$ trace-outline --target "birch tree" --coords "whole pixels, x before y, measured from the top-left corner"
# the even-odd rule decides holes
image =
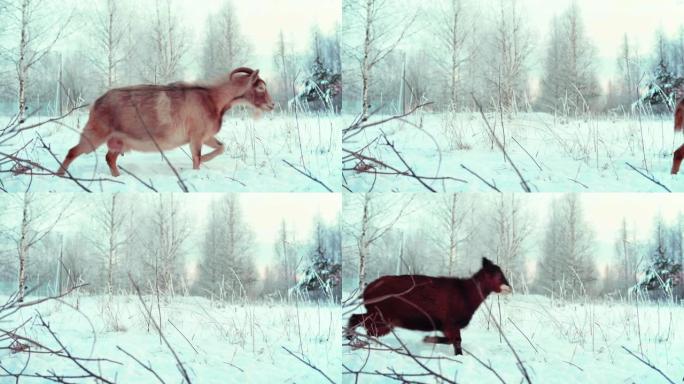
[[[515,194],[500,194],[497,198],[489,221],[487,233],[492,234],[487,243],[492,256],[514,286],[518,283],[525,283],[524,271],[526,242],[531,234],[531,224],[522,204]]]
[[[448,276],[454,276],[457,271],[462,272],[465,253],[461,248],[462,244],[466,242],[470,237],[473,230],[466,225],[466,220],[471,213],[471,206],[467,203],[465,194],[454,193],[442,197],[439,203],[434,210],[434,216],[437,221],[438,234],[435,237],[435,242],[440,245],[444,255],[446,255],[446,272]]]
[[[523,17],[523,12],[517,0],[499,0],[493,29],[490,33],[488,54],[485,63],[488,69],[486,78],[493,92],[497,95],[502,108],[509,111],[517,109],[518,103],[524,100],[527,93],[528,69],[527,63],[532,52],[532,37]]]
[[[17,280],[18,284],[17,295],[19,301],[23,301],[28,286],[27,279],[27,270],[28,262],[31,252],[40,241],[48,235],[61,220],[65,216],[68,205],[57,199],[51,196],[47,197],[28,192],[18,196],[15,206],[21,214],[14,216],[18,218],[18,229],[13,235],[16,245],[18,259]]]
[[[127,16],[121,8],[122,2],[115,0],[106,0],[96,12],[93,27],[93,35],[96,46],[97,54],[93,61],[104,78],[104,83],[107,89],[111,89],[119,80],[118,75],[118,71],[122,63],[126,60],[129,49],[125,45],[126,32],[130,27],[126,20]]]
[[[344,11],[347,16],[345,20],[345,32],[348,36],[347,41],[353,41],[358,30],[364,31],[360,37],[361,43],[357,44],[352,43],[347,48],[348,53],[358,64],[358,72],[361,82],[362,120],[367,119],[370,113],[371,103],[371,89],[373,82],[372,73],[374,68],[396,49],[399,45],[410,32],[417,17],[417,11],[406,11],[415,7],[402,8],[398,3],[385,0],[343,0],[343,6]]]
[[[27,91],[33,67],[51,51],[56,43],[62,38],[72,18],[72,12],[65,16],[63,10],[57,7],[57,3],[50,0],[18,0],[5,3],[6,8],[0,16],[0,20],[5,24],[7,29],[17,34],[11,38],[16,40],[16,44],[0,50],[1,54],[11,62],[15,71],[17,83],[18,117],[20,122],[24,119],[27,108]]]
[[[432,16],[430,24],[436,38],[436,44],[435,55],[436,61],[447,75],[448,82],[446,82],[449,107],[454,108],[460,103],[459,97],[462,93],[461,84],[463,76],[463,66],[472,56],[467,45],[468,39],[473,35],[473,27],[470,23],[463,0],[447,0],[441,2],[440,7],[436,7]]]
[[[122,197],[118,193],[114,193],[104,199],[99,209],[98,216],[95,220],[98,230],[96,234],[97,238],[91,240],[102,256],[102,273],[99,280],[104,282],[104,292],[110,295],[113,294],[115,285],[120,269],[122,257],[122,248],[131,240],[132,236],[127,227],[127,210],[121,204]]]
[[[142,75],[146,81],[156,84],[161,84],[175,81],[181,73],[183,61],[188,51],[187,32],[183,27],[181,21],[176,15],[172,6],[172,0],[155,0],[152,21],[144,32],[147,40],[146,48],[138,53],[141,58]]]
[[[367,267],[372,246],[386,234],[406,214],[412,202],[412,198],[400,197],[396,199],[386,198],[369,193],[354,195],[356,208],[345,217],[345,231],[349,234],[354,245],[354,253],[359,257],[353,257],[352,265],[357,265],[358,290],[362,292],[367,284]]]
[[[203,48],[202,70],[205,78],[210,79],[225,75],[235,68],[241,66],[245,65],[251,53],[252,48],[245,36],[241,33],[239,21],[236,16],[235,8],[232,1],[226,1],[216,14],[209,15],[206,26],[207,30]]]
[[[237,195],[228,194],[220,200],[212,202],[202,247],[202,259],[200,263],[200,274],[198,282],[198,287],[204,294],[208,293],[224,299],[230,294],[234,297],[242,297],[252,293],[252,287],[256,280],[255,268],[253,264],[254,234],[244,221]]]
[[[547,106],[554,111],[560,111],[566,114],[572,110],[577,114],[585,112],[592,106],[591,102],[599,95],[599,89],[595,67],[596,59],[596,49],[587,37],[580,9],[577,2],[573,1],[567,10],[563,12],[559,19],[554,18],[552,26],[551,39],[547,53],[544,73],[542,79],[542,98]]]

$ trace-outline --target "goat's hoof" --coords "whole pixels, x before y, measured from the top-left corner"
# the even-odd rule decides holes
[[[463,354],[462,350],[457,350],[455,353],[455,355],[463,355]]]

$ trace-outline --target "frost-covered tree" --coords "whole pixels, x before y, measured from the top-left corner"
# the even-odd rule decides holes
[[[682,265],[676,257],[672,249],[668,246],[667,235],[668,229],[662,217],[660,216],[656,218],[653,233],[653,238],[652,243],[649,248],[650,252],[650,259],[643,275],[636,286],[637,289],[648,291],[652,297],[657,298],[669,297],[678,291],[678,287],[684,283],[681,279],[682,277]]]
[[[181,74],[183,66],[183,61],[187,54],[189,47],[187,39],[188,34],[174,9],[172,0],[155,0],[153,14],[150,22],[144,22],[141,28],[142,38],[142,44],[138,44],[139,70],[141,75],[146,82],[161,84],[176,81]]]
[[[184,277],[182,267],[184,263],[185,245],[190,234],[190,227],[182,210],[180,201],[172,194],[159,194],[154,200],[148,212],[148,216],[139,238],[144,248],[143,258],[145,283],[149,283],[157,293],[166,294],[174,294],[175,290],[180,287]]]
[[[466,268],[463,267],[466,254],[462,247],[466,241],[472,235],[472,229],[467,226],[467,218],[472,212],[472,207],[465,194],[447,194],[441,198],[439,203],[435,205],[434,212],[434,217],[436,221],[436,233],[431,236],[443,255],[445,268],[443,273],[448,276],[455,276],[457,272],[463,272]]]
[[[319,298],[331,299],[337,302],[341,297],[341,271],[340,242],[339,225],[334,225],[329,227],[324,224],[320,218],[317,218],[315,223],[313,243],[310,248],[308,259],[308,264],[304,271],[303,276],[299,281],[296,289],[300,292],[307,292],[310,298],[321,299]]]
[[[238,196],[228,194],[223,199],[212,202],[209,209],[209,217],[207,221],[202,249],[202,258],[199,264],[199,275],[194,287],[200,294],[213,296],[224,299],[229,297],[234,298],[252,294],[253,286],[256,281],[256,273],[253,260],[254,250],[254,235],[252,231],[246,224],[242,215]]]
[[[276,273],[275,285],[278,291],[282,296],[286,295],[290,288],[294,287],[297,283],[298,261],[297,248],[298,248],[291,230],[288,229],[288,225],[285,219],[282,219],[280,227],[274,246],[275,255],[277,268]]]
[[[571,295],[575,296],[593,294],[597,277],[597,273],[593,258],[594,234],[585,220],[579,197],[574,194],[569,194],[556,201],[552,202],[550,209],[550,216],[546,228],[541,257],[538,264],[536,282],[544,292],[564,296]]]
[[[342,81],[340,73],[333,73],[331,69],[326,67],[318,56],[312,64],[311,75],[304,81],[304,87],[297,96],[296,100],[300,103],[306,103],[309,109],[315,111],[330,111],[335,113],[339,113],[341,109]]]
[[[115,193],[104,198],[97,210],[97,216],[94,218],[96,230],[91,242],[97,250],[100,257],[99,267],[100,275],[97,279],[105,293],[112,294],[116,286],[121,286],[121,281],[125,275],[122,268],[122,253],[120,252],[125,244],[131,239],[132,235],[128,225],[127,217],[128,211],[122,203],[122,195]]]
[[[575,0],[558,18],[554,17],[551,27],[550,38],[547,49],[541,85],[541,98],[540,102],[543,108],[565,114],[574,113],[584,113],[593,106],[593,102],[600,92],[595,68],[596,58],[596,50],[590,41],[586,33],[579,5]]]
[[[615,259],[613,263],[612,273],[615,274],[615,278],[614,287],[625,292],[629,288],[633,286],[636,282],[638,263],[637,257],[638,245],[634,237],[634,233],[629,231],[625,217],[623,218],[619,232],[614,244],[615,254]]]
[[[277,81],[270,87],[272,96],[276,102],[280,104],[282,109],[288,105],[288,101],[294,97],[296,93],[295,86],[296,78],[298,74],[298,63],[299,59],[295,53],[292,43],[287,40],[284,32],[280,29],[276,42],[275,50],[273,55],[274,65],[278,73]]]
[[[122,2],[114,0],[107,0],[104,2],[99,2],[99,9],[96,11],[95,18],[92,25],[95,48],[91,55],[91,59],[97,68],[102,77],[105,89],[109,89],[119,82],[118,74],[122,63],[127,59],[130,48],[126,46],[126,33],[130,26],[127,20],[130,16],[122,8]]]
[[[4,2],[4,8],[0,14],[0,22],[9,30],[17,33],[10,38],[15,42],[7,46],[3,46],[0,50],[0,54],[13,65],[15,73],[19,120],[23,120],[27,107],[27,93],[32,69],[52,50],[54,46],[63,36],[67,27],[71,21],[73,13],[65,14],[64,10],[56,1],[48,0],[19,0],[15,1]]]
[[[361,81],[361,119],[366,120],[370,113],[372,102],[371,88],[374,84],[373,78],[374,68],[393,52],[410,32],[417,17],[416,7],[406,7],[396,1],[380,0],[343,0],[343,8],[345,16],[345,29],[346,53],[354,62],[354,68],[349,72]],[[378,104],[372,107],[380,107]]]
[[[370,193],[350,195],[345,202],[346,206],[343,227],[348,242],[345,247],[344,260],[345,276],[349,276],[350,280],[354,279],[358,282],[357,287],[361,292],[368,283],[368,267],[372,262],[371,250],[373,246],[379,242],[406,213],[412,202],[412,197],[402,196],[382,196]]]
[[[202,63],[202,70],[205,78],[210,79],[225,75],[235,68],[246,64],[251,54],[252,48],[245,36],[241,33],[239,21],[237,17],[233,3],[230,0],[225,2],[216,14],[209,15],[206,25],[207,30],[203,48]]]
[[[646,89],[641,98],[641,102],[654,106],[662,106],[669,111],[673,111],[676,102],[679,95],[684,93],[684,76],[678,76],[672,73],[667,66],[666,62],[661,61],[657,66],[653,73],[652,78],[646,85]]]
[[[489,95],[493,95],[499,105],[506,111],[518,110],[519,104],[524,102],[527,96],[528,86],[528,61],[532,52],[532,37],[523,17],[525,12],[516,0],[499,0],[495,10],[496,14],[492,30],[485,33],[488,37],[487,52],[483,63],[486,67],[485,72],[485,78]]]
[[[525,244],[531,233],[531,224],[523,205],[515,194],[502,194],[497,196],[495,204],[488,220],[487,231],[490,235],[486,242],[489,254],[485,256],[495,261],[496,264],[500,266],[509,281],[514,287],[519,286],[526,281],[525,276]]]

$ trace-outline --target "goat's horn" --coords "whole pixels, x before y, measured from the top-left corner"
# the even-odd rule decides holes
[[[235,74],[240,73],[244,73],[248,75],[250,75],[254,72],[251,68],[245,67],[241,67],[234,69],[230,74],[230,78],[232,79]]]

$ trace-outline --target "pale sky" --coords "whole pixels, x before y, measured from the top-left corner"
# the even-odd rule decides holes
[[[341,210],[341,198],[339,194],[321,193],[243,193],[238,194],[242,209],[243,217],[247,224],[255,233],[257,246],[255,262],[260,269],[272,262],[274,255],[274,243],[277,238],[281,223],[284,219],[287,223],[288,231],[294,231],[295,240],[309,240],[313,230],[314,218],[318,215],[329,224],[335,221]],[[209,204],[212,199],[220,199],[223,194],[213,193],[199,193],[199,198],[191,198],[189,202],[194,205],[189,209],[195,212],[195,219],[200,224],[196,227],[203,229]]]
[[[579,193],[585,220],[595,234],[596,245],[594,257],[600,269],[614,257],[614,242],[617,237],[624,217],[627,221],[629,231],[635,231],[637,241],[647,241],[651,240],[654,218],[661,213],[666,223],[674,223],[679,214],[684,214],[684,194],[638,193]],[[518,193],[515,198],[522,203],[534,227],[526,246],[528,262],[533,263],[540,254],[551,203],[554,198],[560,198],[564,195],[560,193],[540,193],[528,194]],[[429,210],[423,209],[412,215],[406,215],[398,225],[405,228],[423,227],[426,223],[420,216],[433,215]],[[482,204],[487,204],[499,195],[491,193],[466,193],[466,198],[478,200]],[[412,205],[418,206],[426,200],[419,193],[414,199]]]
[[[256,248],[254,252],[256,265],[260,271],[274,260],[274,246],[282,220],[286,221],[289,231],[293,233],[295,241],[308,242],[313,232],[314,219],[319,216],[328,224],[335,223],[341,209],[341,199],[340,194],[320,193],[238,193],[244,221],[255,235]],[[55,229],[55,233],[74,234],[81,231],[90,224],[90,220],[98,210],[103,201],[109,201],[111,194],[66,194],[39,194],[37,198],[43,206],[73,200],[66,216]],[[207,213],[211,202],[224,196],[220,193],[196,193],[186,194],[176,193],[173,198],[180,206],[184,218],[193,229],[185,248],[188,262],[197,261],[201,256],[201,247],[208,217]],[[0,229],[17,228],[19,224],[21,200],[19,195],[0,195],[0,207],[6,208],[0,213]],[[151,205],[156,204],[157,194],[147,193],[137,194],[123,193],[120,201],[124,204],[132,199],[140,204]]]
[[[636,0],[577,0],[582,13],[586,34],[597,49],[598,58],[597,67],[600,81],[605,84],[615,71],[617,57],[626,32],[633,50],[638,51],[643,55],[650,55],[654,45],[656,31],[661,28],[669,38],[676,36],[680,27],[684,25],[684,0],[658,0],[654,1]],[[529,63],[533,79],[537,78],[543,69],[543,61],[546,51],[551,23],[554,15],[559,15],[564,12],[573,0],[517,0],[523,17],[527,21],[526,25],[530,30],[535,48]],[[501,0],[465,0],[466,7],[479,25],[480,19],[492,17],[494,8]],[[428,17],[428,24],[421,26],[422,30],[404,41],[405,46],[421,46],[435,37]],[[435,2],[426,2],[419,0],[403,0],[400,7],[404,9],[414,9],[420,6],[429,16],[429,10],[435,7]]]
[[[279,32],[283,31],[287,43],[292,45],[297,53],[308,53],[312,29],[317,26],[325,34],[332,34],[341,19],[341,0],[232,0],[236,15],[239,20],[241,32],[252,45],[252,61],[247,65],[260,69],[267,77],[273,70],[273,56]],[[181,26],[187,29],[190,48],[189,56],[186,62],[186,80],[193,80],[197,77],[198,65],[194,62],[200,54],[205,35],[206,20],[210,13],[217,12],[227,0],[172,0],[173,12],[179,17]],[[56,46],[61,49],[81,49],[84,41],[90,38],[90,34],[93,11],[104,4],[103,0],[88,2],[77,0],[64,0],[65,3],[75,6],[79,14],[72,24],[72,32]],[[151,0],[117,0],[123,10],[128,9],[127,3],[134,11],[134,17],[141,17],[151,13],[155,3]]]

